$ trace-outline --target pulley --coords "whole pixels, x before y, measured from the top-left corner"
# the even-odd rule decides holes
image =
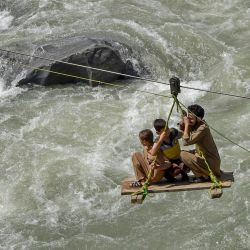
[[[170,81],[170,86],[171,94],[175,96],[176,98],[177,96],[181,91],[180,88],[180,79],[177,77],[172,77],[171,79],[170,77],[169,83]]]

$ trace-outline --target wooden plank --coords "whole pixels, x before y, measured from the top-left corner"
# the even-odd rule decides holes
[[[197,190],[210,189],[212,183],[210,182],[197,183],[187,182],[181,182],[170,183],[164,180],[156,184],[153,184],[149,186],[148,191],[152,193],[169,192],[189,191],[193,190]],[[129,195],[141,189],[140,187],[132,187],[130,186],[133,181],[135,181],[135,177],[129,177],[124,180],[121,185],[121,194],[124,195]],[[224,188],[229,188],[234,180],[233,172],[224,172],[221,176],[220,180],[221,180],[223,189]]]
[[[222,196],[223,192],[223,191],[224,190],[220,189],[215,188],[215,189],[210,190],[210,195],[211,199],[218,198],[220,198]]]
[[[135,196],[131,196],[131,203],[134,204],[142,204],[144,200],[144,199],[143,195],[133,195]]]

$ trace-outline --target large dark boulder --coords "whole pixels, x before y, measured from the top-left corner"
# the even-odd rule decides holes
[[[108,82],[111,82],[123,77],[119,75],[91,69],[62,63],[65,62],[88,66],[120,73],[138,76],[138,72],[135,71],[132,62],[124,57],[119,51],[124,51],[124,49],[129,53],[132,51],[121,44],[100,40],[81,37],[74,37],[52,42],[51,43],[37,48],[34,53],[35,56],[51,59],[53,61],[46,60],[39,58],[32,58],[29,63],[30,67],[26,77],[18,82],[18,86],[33,84],[44,85],[50,85],[81,82],[86,82],[94,85],[97,83],[93,80]],[[63,74],[72,75],[88,79],[92,79],[92,81],[57,74],[49,72],[50,71],[58,72]],[[35,70],[34,68],[44,69],[44,71],[40,70]],[[64,61],[62,62],[56,62],[58,61]]]

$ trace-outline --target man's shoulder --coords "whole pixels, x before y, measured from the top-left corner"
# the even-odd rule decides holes
[[[205,121],[203,122],[198,126],[197,126],[196,130],[197,132],[208,133],[210,132],[209,126],[207,125]]]

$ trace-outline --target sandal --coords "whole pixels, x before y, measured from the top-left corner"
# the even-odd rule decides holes
[[[130,187],[142,187],[142,183],[139,181],[133,181],[130,185]]]

